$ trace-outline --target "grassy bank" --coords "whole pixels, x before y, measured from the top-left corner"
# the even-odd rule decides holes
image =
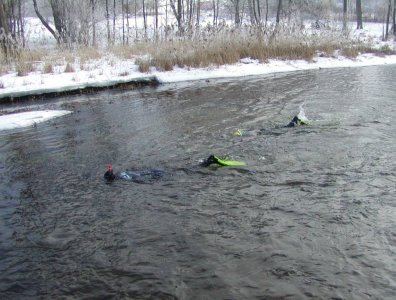
[[[1,65],[0,75],[15,71],[19,76],[25,76],[31,72],[52,73],[72,73],[78,70],[92,70],[95,66],[100,67],[100,63],[87,65],[87,61],[98,61],[110,53],[115,59],[128,60],[134,60],[140,72],[148,72],[152,67],[162,71],[170,71],[176,66],[184,68],[200,68],[238,63],[240,59],[249,57],[264,63],[270,59],[291,60],[303,59],[301,60],[311,61],[318,55],[326,57],[341,55],[350,58],[354,58],[361,53],[374,53],[378,55],[395,53],[388,47],[379,48],[370,41],[362,41],[343,34],[339,31],[325,30],[316,31],[298,30],[288,28],[274,29],[259,27],[243,27],[241,28],[228,28],[217,31],[210,30],[183,36],[173,36],[161,41],[136,41],[131,45],[117,46],[104,50],[92,48],[79,48],[72,50],[54,50],[50,51],[45,49],[21,50],[13,60],[7,61],[2,53],[0,56]]]

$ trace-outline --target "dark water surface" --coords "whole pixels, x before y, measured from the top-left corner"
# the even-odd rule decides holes
[[[86,96],[55,99],[49,103],[24,103],[36,107],[74,109],[74,114],[43,123],[34,128],[0,133],[0,299],[310,299],[396,299],[396,66],[311,71],[260,77],[169,85],[157,88],[146,88],[136,91],[112,91]],[[143,184],[128,182],[105,183],[102,176],[109,162],[117,170],[154,167],[166,170],[167,174],[160,180]],[[201,169],[196,164],[211,153],[231,155],[248,163],[246,168]],[[287,129],[273,128],[287,123],[299,110],[302,103],[306,115],[312,122],[312,126]],[[235,138],[232,133],[237,127],[249,131],[250,135]],[[264,135],[255,135],[259,128],[268,128]]]

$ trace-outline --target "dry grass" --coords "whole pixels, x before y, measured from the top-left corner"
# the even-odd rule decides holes
[[[75,56],[80,58],[80,62],[83,64],[88,61],[90,60],[94,60],[99,59],[102,57],[102,53],[97,49],[95,48],[89,47],[87,48],[81,48],[77,49],[76,53],[74,54]]]
[[[359,49],[351,47],[345,47],[343,48],[342,48],[341,52],[345,57],[349,58],[353,58],[353,59],[357,57],[359,54]]]
[[[26,76],[30,73],[34,71],[34,66],[32,62],[18,61],[15,66],[17,74],[17,76],[22,76],[20,77]]]
[[[136,54],[136,50],[130,46],[120,45],[116,45],[118,46],[114,46],[109,49],[111,53],[112,53],[116,56],[122,59],[131,59]]]
[[[151,70],[150,69],[151,62],[149,58],[139,58],[138,60],[137,58],[135,62],[137,66],[138,64],[138,68],[139,72],[143,73],[147,73]]]
[[[151,66],[163,71],[172,70],[175,66],[191,68],[207,67],[212,65],[217,66],[228,64],[233,64],[240,61],[240,59],[249,57],[264,62],[270,59],[292,60],[303,59],[301,60],[311,61],[318,51],[327,56],[332,56],[337,49],[342,49],[346,41],[339,36],[335,36],[334,32],[325,36],[321,35],[314,36],[301,33],[296,33],[290,34],[290,32],[279,30],[275,33],[269,31],[265,32],[260,28],[243,28],[239,29],[229,29],[219,33],[212,33],[200,36],[196,39],[174,38],[169,40],[152,43],[143,42],[135,44],[133,50],[131,47],[117,48],[118,53],[122,53],[124,58],[127,52],[130,55],[140,55],[147,54],[151,59],[138,59],[137,63],[141,72],[148,72]]]
[[[67,73],[71,73],[75,72],[74,68],[71,63],[68,62],[66,65],[64,72]]]
[[[24,49],[19,51],[14,63],[15,69],[16,73],[17,71],[17,76],[25,76],[32,72],[36,71],[36,70],[35,66],[40,65],[42,61],[46,59],[47,53],[47,51],[38,49],[36,50],[28,50]],[[9,64],[10,70],[12,65],[13,64]]]
[[[6,64],[2,62],[1,63],[1,58],[0,61],[0,76],[7,74],[9,70],[9,66]]]
[[[160,70],[172,70],[174,66],[185,67],[206,67],[212,65],[218,66],[226,64],[233,64],[244,58],[249,57],[264,62],[271,58],[284,59],[303,59],[308,61],[312,60],[316,52],[317,48],[297,41],[292,43],[286,39],[273,42],[266,40],[261,40],[256,38],[246,39],[243,37],[225,37],[221,38],[215,38],[197,42],[195,41],[169,42],[164,42],[148,50],[151,60],[142,60],[138,62],[140,67],[145,73],[148,69],[147,64],[155,67]]]
[[[54,72],[53,65],[51,62],[46,62],[43,67],[42,73],[43,72],[45,74],[49,74]]]
[[[190,37],[182,37],[173,35],[159,41],[141,41],[129,46],[114,46],[108,50],[120,59],[132,59],[137,57],[136,62],[141,73],[149,72],[151,67],[164,71],[172,70],[176,66],[188,68],[196,68],[238,63],[240,59],[249,57],[266,63],[269,59],[294,60],[298,59],[311,61],[319,52],[321,56],[332,57],[339,49],[345,57],[354,58],[360,53],[372,52],[378,55],[382,53],[389,54],[395,54],[389,47],[378,50],[374,50],[370,45],[355,42],[338,31],[322,31],[314,33],[308,33],[303,30],[293,30],[286,28],[243,27],[237,28],[227,27],[221,30],[213,29],[195,33]],[[36,63],[41,61],[40,70],[44,73],[54,73],[54,66],[65,67],[64,73],[75,72],[74,65],[79,62],[81,69],[85,69],[86,62],[102,58],[104,54],[95,48],[80,48],[73,50],[62,50],[54,51],[50,55],[44,50],[26,50],[19,52],[13,63],[5,63],[5,56],[0,52],[0,74],[13,70],[17,70],[19,76],[23,76],[35,70]],[[99,66],[90,64],[86,71],[91,71]]]

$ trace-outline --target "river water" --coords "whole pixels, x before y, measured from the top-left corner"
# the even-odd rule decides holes
[[[0,133],[0,299],[299,299],[394,299],[396,292],[396,66],[359,68],[308,71],[238,79],[211,80],[131,90],[109,91],[91,95],[58,98],[46,103],[24,103],[19,106],[72,109],[73,114],[22,130]],[[116,170],[158,168],[165,170],[165,176],[142,184],[122,181],[106,184],[102,178],[109,163]],[[234,159],[246,161],[247,167],[210,169],[198,167],[199,161],[212,154],[229,154]],[[310,126],[280,129],[302,108],[310,122]],[[239,137],[232,135],[237,128],[247,133]]]

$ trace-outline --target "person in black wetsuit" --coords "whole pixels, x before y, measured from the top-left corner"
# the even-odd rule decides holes
[[[147,181],[159,179],[164,176],[165,172],[164,170],[156,169],[148,169],[144,170],[134,171],[127,170],[120,173],[114,173],[114,172],[110,164],[107,170],[104,175],[104,179],[109,182],[111,182],[117,179],[128,180],[133,181],[138,183],[142,183]],[[246,164],[245,162],[239,161],[228,160],[228,158],[223,158],[214,155],[210,155],[209,157],[200,164],[200,166],[205,167],[209,167],[214,165],[221,166],[232,166],[236,167],[241,166],[245,166]]]
[[[297,116],[296,116],[284,127],[294,127],[302,125],[307,125],[307,123]]]
[[[305,120],[297,116],[294,116],[292,120],[286,125],[282,126],[277,126],[270,128],[262,128],[258,130],[257,135],[280,135],[284,133],[283,131],[278,131],[280,130],[278,129],[295,127],[303,125],[308,125],[309,123]],[[239,129],[238,129],[233,132],[233,135],[238,137],[243,136],[251,136],[256,134],[251,131],[246,131]]]
[[[145,180],[153,179],[157,179],[161,178],[164,174],[165,173],[163,170],[157,169],[151,169],[135,171],[131,171],[127,170],[120,173],[115,174],[111,166],[112,165],[109,165],[107,170],[104,175],[104,179],[109,182],[118,179],[135,181],[136,182],[142,182]]]

